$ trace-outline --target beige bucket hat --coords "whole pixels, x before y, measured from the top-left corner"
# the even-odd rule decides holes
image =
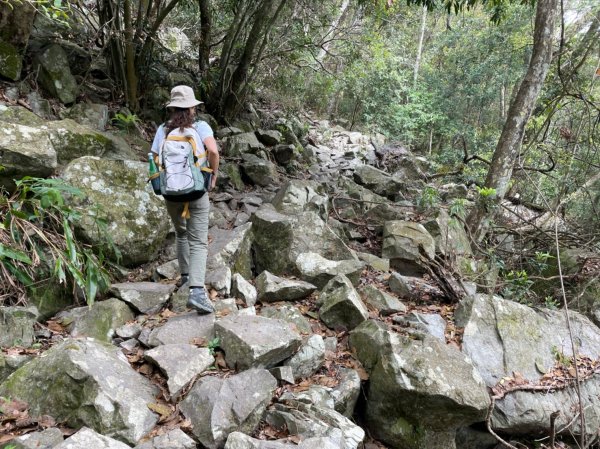
[[[204,103],[197,100],[191,87],[184,85],[174,87],[171,91],[171,95],[170,100],[166,107],[185,108],[190,108],[198,105]]]

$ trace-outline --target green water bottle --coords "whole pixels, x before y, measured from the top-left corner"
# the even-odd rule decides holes
[[[154,158],[154,153],[150,152],[148,153],[149,167],[149,181],[151,182],[153,190],[155,194],[160,195],[161,193],[160,186],[159,171],[156,165]]]

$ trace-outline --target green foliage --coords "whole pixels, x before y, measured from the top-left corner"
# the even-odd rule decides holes
[[[441,201],[438,190],[430,186],[426,186],[423,190],[417,199],[417,205],[420,209],[427,210],[433,209],[439,206]]]
[[[110,280],[106,267],[105,254],[113,253],[118,258],[118,252],[112,243],[108,233],[104,232],[105,242],[94,249],[76,239],[73,233],[74,224],[82,218],[80,214],[69,207],[65,201],[65,196],[81,196],[83,193],[58,179],[43,179],[26,177],[16,182],[17,189],[10,197],[0,196],[0,215],[3,219],[0,226],[0,272],[7,281],[0,285],[0,296],[3,300],[16,302],[24,300],[27,289],[34,288],[37,281],[49,277],[68,287],[79,287],[84,293],[87,303],[91,305],[98,294],[108,288]],[[98,221],[101,230],[106,225]]]
[[[208,344],[207,347],[208,348],[211,355],[214,355],[217,348],[219,347],[220,341],[218,337],[214,337],[216,338],[211,339]]]
[[[526,304],[531,306],[531,293],[530,288],[534,282],[529,279],[528,273],[524,270],[510,270],[504,277],[504,287],[502,290],[502,294],[505,298]]]
[[[0,4],[3,3],[12,8],[21,7],[25,4],[28,4],[35,8],[36,10],[50,19],[55,21],[69,28],[69,18],[72,12],[70,2],[66,0],[0,0]]]
[[[136,114],[118,112],[111,120],[112,124],[120,129],[130,131],[134,129],[138,124],[140,120]]]
[[[481,198],[485,200],[494,198],[496,195],[496,189],[492,188],[484,187],[480,187],[476,187],[478,193]]]
[[[567,368],[571,366],[573,363],[573,357],[565,355],[564,352],[555,346],[552,346],[551,350],[552,354],[557,362],[562,366]]]
[[[467,200],[463,198],[455,198],[450,204],[449,208],[449,212],[450,216],[459,218],[464,220],[466,216],[466,210]]]

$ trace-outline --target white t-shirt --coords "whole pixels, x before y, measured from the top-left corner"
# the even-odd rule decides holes
[[[213,132],[210,126],[206,122],[202,121],[197,121],[193,126],[199,137],[198,144],[202,145],[202,152],[204,149],[204,140],[209,137],[213,137]],[[163,143],[166,137],[165,132],[164,123],[158,129],[154,138],[153,143],[151,149],[152,152],[158,154],[159,150]]]

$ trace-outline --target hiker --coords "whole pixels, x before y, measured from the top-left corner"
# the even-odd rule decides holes
[[[169,116],[168,120],[158,128],[151,148],[160,169],[166,178],[169,173],[176,173],[177,179],[173,176],[174,181],[164,180],[162,174],[160,180],[167,210],[175,228],[177,241],[177,254],[181,276],[180,285],[189,283],[189,297],[187,305],[201,313],[213,313],[214,309],[204,286],[208,246],[209,202],[209,192],[216,184],[219,162],[218,148],[211,127],[204,121],[195,121],[196,106],[203,103],[197,100],[191,87],[183,85],[174,87],[171,91],[170,101],[167,105]],[[181,173],[187,168],[186,182],[192,186],[181,187],[185,179]],[[188,164],[193,149],[194,164]],[[182,152],[178,160],[177,151]],[[171,182],[175,187],[166,185]]]

